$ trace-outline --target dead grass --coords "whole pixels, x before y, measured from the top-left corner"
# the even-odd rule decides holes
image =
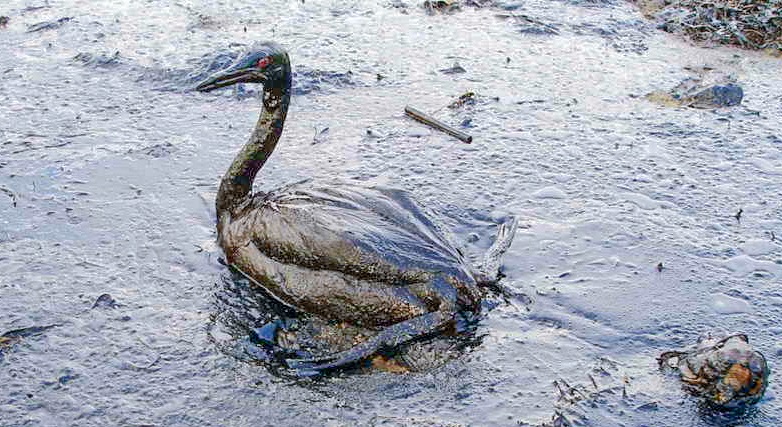
[[[764,50],[778,54],[782,53],[782,0],[768,0],[764,1],[750,0],[634,0],[644,14],[659,22],[659,27],[669,32],[686,34],[694,40],[702,42],[713,42],[734,45],[749,49]]]

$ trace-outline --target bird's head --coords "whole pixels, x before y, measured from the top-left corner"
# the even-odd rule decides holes
[[[279,45],[273,42],[263,42],[255,45],[235,60],[229,67],[214,74],[198,85],[195,90],[205,92],[239,83],[262,83],[268,89],[278,87],[282,89],[290,84],[290,62],[287,52]]]

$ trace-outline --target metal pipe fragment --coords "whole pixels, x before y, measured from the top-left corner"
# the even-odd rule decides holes
[[[460,131],[425,113],[410,106],[405,106],[405,113],[412,118],[429,126],[446,133],[468,144],[472,142],[472,136]]]

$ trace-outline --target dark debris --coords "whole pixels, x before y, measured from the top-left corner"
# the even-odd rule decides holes
[[[117,308],[121,306],[110,294],[106,293],[99,296],[96,300],[92,307],[93,309],[96,308],[106,309],[110,308],[112,309]]]
[[[5,351],[14,345],[18,343],[24,338],[41,334],[50,329],[61,325],[57,324],[42,326],[35,326],[7,331],[0,336],[0,363],[3,360]]]
[[[65,17],[52,21],[46,21],[34,24],[28,27],[27,32],[35,32],[47,30],[56,29],[73,20],[73,17]]]
[[[457,63],[453,63],[455,64],[451,67],[439,70],[439,71],[444,74],[457,74],[466,73],[467,70]]]

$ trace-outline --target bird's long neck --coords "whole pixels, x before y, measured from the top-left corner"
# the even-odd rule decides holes
[[[268,82],[264,87],[262,111],[250,138],[235,158],[229,169],[222,178],[216,199],[216,208],[218,218],[231,213],[233,209],[250,196],[256,175],[271,155],[282,133],[285,120],[290,101],[290,93],[291,81],[289,72],[283,82]]]

